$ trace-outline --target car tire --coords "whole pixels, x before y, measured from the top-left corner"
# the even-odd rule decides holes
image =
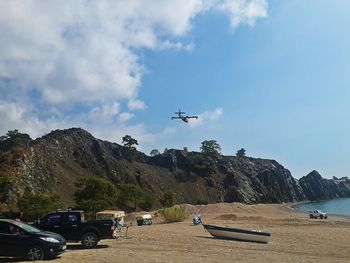
[[[323,219],[325,217],[322,215],[320,215],[320,219]]]
[[[313,219],[313,215],[309,215],[310,219]]]
[[[36,246],[32,246],[27,250],[26,257],[29,261],[31,261],[42,260],[44,257],[44,249],[43,251],[42,247],[35,245]]]
[[[96,234],[92,232],[87,232],[89,233],[85,233],[82,237],[82,246],[85,248],[92,248],[96,247],[98,242],[98,238]]]

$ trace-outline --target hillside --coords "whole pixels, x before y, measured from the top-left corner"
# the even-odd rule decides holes
[[[134,161],[128,161],[126,149],[121,145],[97,139],[86,131],[79,128],[73,128],[65,130],[57,130],[35,140],[26,135],[21,135],[21,143],[16,145],[8,139],[0,142],[0,176],[8,175],[11,179],[11,187],[6,201],[11,204],[25,191],[44,192],[50,189],[58,193],[67,206],[74,205],[73,196],[75,189],[74,183],[79,176],[96,176],[106,178],[115,184],[122,183],[130,183],[138,185],[143,189],[154,193],[159,201],[165,191],[170,190],[176,192],[177,203],[220,202],[267,203],[275,203],[299,201],[308,199],[312,200],[330,198],[350,196],[350,182],[341,182],[342,188],[336,187],[340,182],[335,182],[322,186],[334,194],[323,195],[324,191],[318,191],[314,182],[320,179],[308,176],[299,180],[294,179],[289,171],[276,161],[247,157],[222,156],[217,160],[208,160],[200,153],[172,149],[164,153],[151,157],[138,151]]]

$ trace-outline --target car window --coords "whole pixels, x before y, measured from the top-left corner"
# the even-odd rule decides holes
[[[40,220],[41,224],[46,224],[44,225],[48,224],[47,225],[59,224],[61,217],[61,215],[59,214],[53,214],[49,215],[44,218],[43,218]]]
[[[19,227],[15,225],[10,224],[5,222],[0,222],[0,234],[19,234],[23,233],[23,230]]]
[[[4,222],[0,222],[0,234],[8,234],[10,233],[9,224]]]
[[[21,230],[23,230],[30,233],[37,233],[41,231],[41,230],[38,229],[28,224],[23,222],[16,221],[12,223],[17,226],[17,227],[21,229],[20,230],[21,234],[23,231]]]
[[[64,218],[64,223],[77,223],[78,221],[78,215],[76,214],[66,214]]]

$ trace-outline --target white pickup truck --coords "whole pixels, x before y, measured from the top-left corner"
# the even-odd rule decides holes
[[[326,213],[319,210],[313,210],[315,211],[310,211],[309,214],[310,219],[316,218],[315,219],[319,218],[322,219],[327,219],[327,215]]]

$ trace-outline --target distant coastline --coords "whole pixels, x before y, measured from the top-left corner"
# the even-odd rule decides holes
[[[289,205],[290,208],[294,210],[306,213],[311,210],[318,209],[326,212],[330,215],[347,218],[348,219],[350,219],[350,198],[338,198],[336,199],[322,200],[318,201],[314,201],[296,202]]]

